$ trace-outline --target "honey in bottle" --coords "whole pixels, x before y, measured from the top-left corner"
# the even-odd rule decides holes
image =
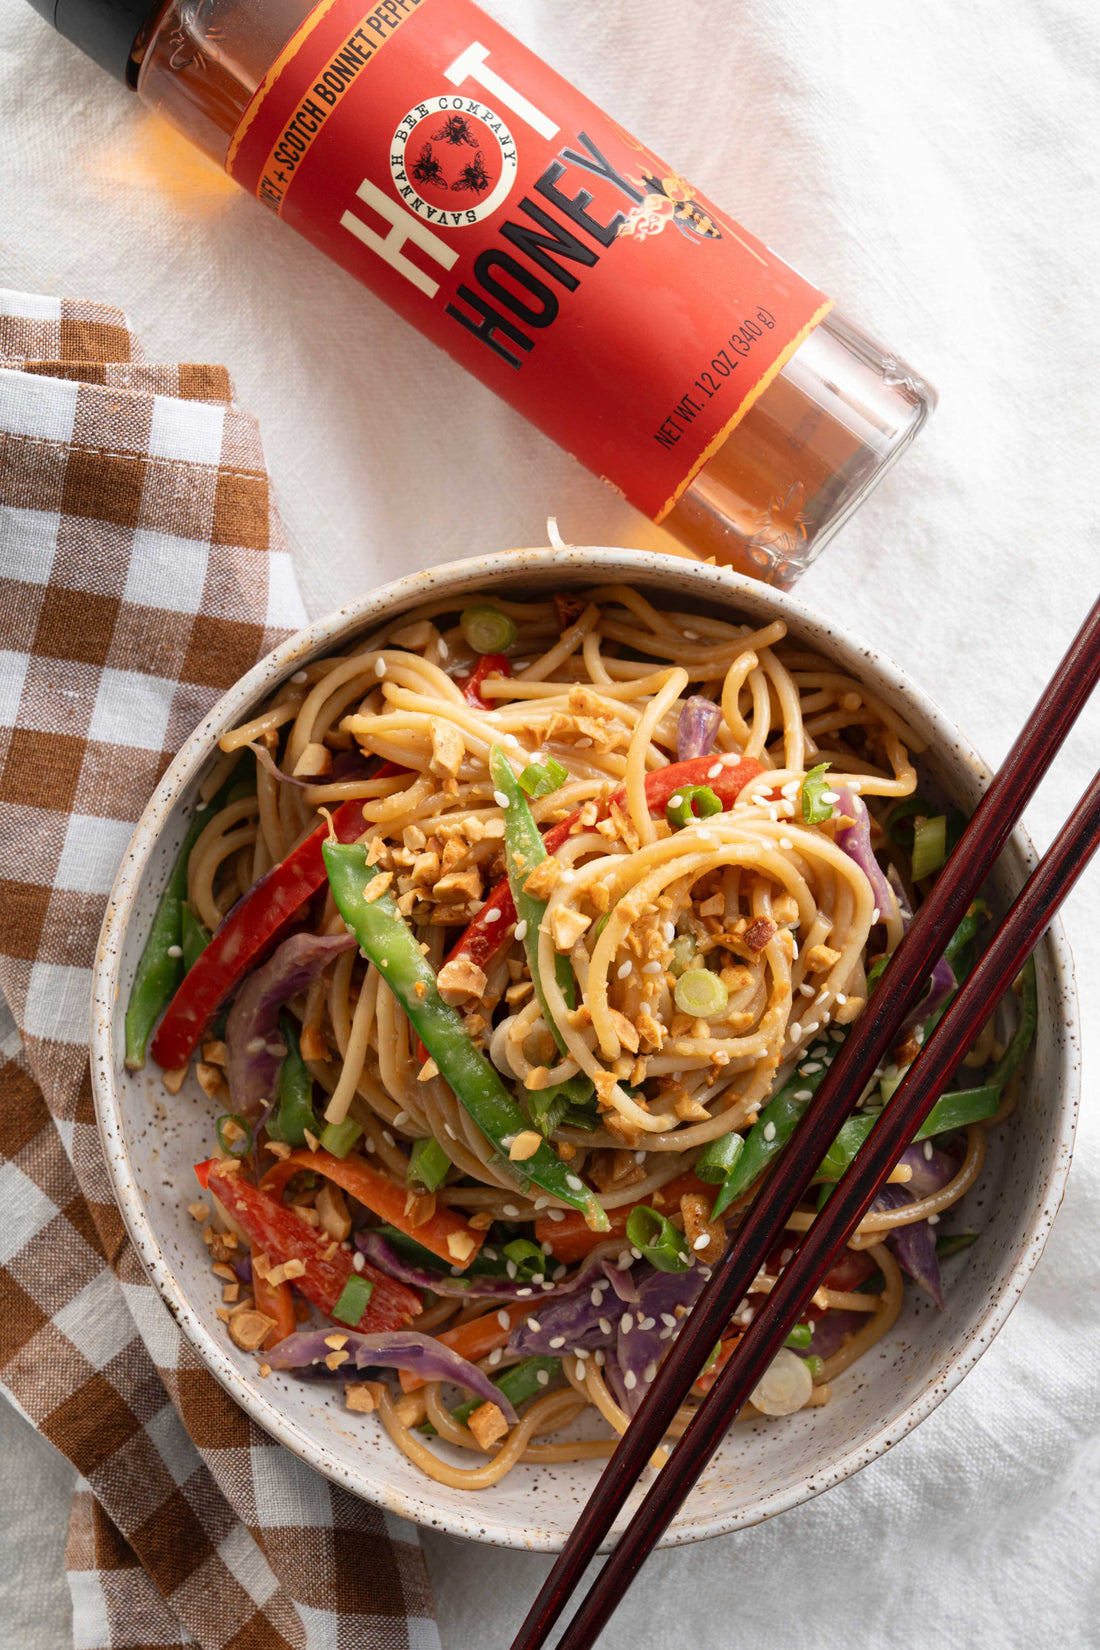
[[[143,0],[31,0],[54,25],[227,170],[264,208],[281,216],[694,553],[781,586],[790,586],[917,432],[934,404],[934,393],[910,368],[839,316],[829,299],[468,0],[173,0],[150,11]]]

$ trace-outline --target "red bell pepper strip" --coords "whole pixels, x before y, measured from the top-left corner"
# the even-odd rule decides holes
[[[482,654],[479,658],[474,670],[467,676],[456,679],[456,684],[462,691],[467,703],[477,708],[484,709],[492,708],[492,702],[486,701],[480,694],[480,684],[491,676],[509,677],[511,673],[510,662],[504,654]]]
[[[403,1328],[423,1309],[420,1295],[366,1263],[361,1270],[353,1266],[352,1256],[320,1232],[313,1229],[294,1211],[264,1189],[252,1185],[240,1172],[226,1172],[222,1163],[216,1162],[209,1171],[208,1188],[251,1240],[254,1268],[256,1255],[262,1253],[274,1266],[296,1260],[302,1262],[306,1270],[293,1280],[295,1286],[314,1306],[331,1315],[350,1277],[358,1274],[373,1284],[371,1297],[358,1323],[348,1326],[366,1334]]]
[[[404,1232],[452,1267],[465,1268],[474,1259],[484,1240],[485,1233],[470,1226],[465,1218],[453,1208],[440,1204],[430,1219],[419,1225],[412,1224],[406,1209],[411,1200],[408,1189],[394,1182],[357,1157],[341,1159],[325,1151],[311,1152],[298,1149],[269,1169],[261,1181],[262,1188],[278,1199],[292,1174],[309,1169],[326,1177],[386,1222]]]
[[[214,1015],[275,934],[326,880],[321,848],[329,833],[327,822],[322,822],[285,860],[254,885],[217,930],[207,947],[182,981],[167,1010],[150,1048],[154,1059],[166,1070],[175,1070],[186,1064]],[[340,842],[354,842],[365,829],[360,800],[344,802],[331,817]]]
[[[550,1245],[554,1261],[571,1265],[584,1259],[595,1246],[613,1238],[625,1238],[628,1218],[638,1203],[647,1204],[662,1212],[677,1213],[682,1195],[691,1192],[700,1192],[709,1198],[711,1193],[695,1176],[692,1171],[687,1171],[661,1188],[632,1203],[607,1211],[610,1227],[607,1232],[592,1232],[581,1214],[562,1211],[564,1219],[557,1221],[544,1214],[535,1221],[534,1234],[537,1242]]]
[[[713,754],[666,766],[645,775],[645,792],[651,813],[663,813],[670,799],[681,786],[708,785],[728,809],[747,783],[765,770],[753,759],[745,758],[730,766]],[[516,911],[507,880],[503,879],[493,890],[476,916],[463,932],[446,959],[467,958],[483,969],[510,938],[516,921]],[[549,855],[567,840],[579,816],[579,810],[544,834],[544,845]],[[618,787],[608,800],[620,804],[625,800],[625,787]],[[709,772],[721,761],[720,772],[712,778]]]

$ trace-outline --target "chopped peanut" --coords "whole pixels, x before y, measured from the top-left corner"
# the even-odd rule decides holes
[[[429,763],[430,771],[438,777],[453,778],[457,776],[465,751],[465,744],[461,733],[455,724],[440,717],[430,717],[429,724],[432,748],[432,755]]]
[[[170,1095],[177,1095],[180,1091],[188,1073],[189,1062],[182,1067],[170,1070],[165,1070],[162,1074],[162,1081],[165,1088]]]
[[[507,1433],[508,1425],[500,1408],[493,1402],[485,1401],[476,1408],[469,1417],[467,1425],[482,1450],[488,1450],[493,1443],[497,1441]]]
[[[202,1060],[209,1064],[225,1067],[228,1063],[228,1051],[225,1042],[220,1040],[209,1040],[203,1044],[202,1053]]]
[[[417,1081],[422,1082],[427,1082],[438,1076],[438,1067],[433,1059],[429,1057],[423,1064],[420,1069],[417,1076]]]
[[[547,900],[560,878],[562,866],[557,859],[550,855],[527,877],[524,883],[524,892],[533,898],[541,900]]]
[[[841,953],[825,944],[815,944],[804,953],[803,960],[807,971],[811,973],[824,973],[840,960]]]
[[[351,1229],[351,1219],[343,1192],[326,1180],[317,1194],[315,1205],[321,1226],[329,1237],[341,1242],[349,1236]]]
[[[300,1040],[300,1049],[304,1060],[322,1061],[328,1059],[328,1046],[323,1034],[318,1027],[306,1024],[302,1028]]]
[[[381,1393],[384,1389],[382,1382],[364,1381],[345,1385],[345,1394],[346,1406],[349,1411],[366,1414],[373,1413],[378,1406]]]
[[[748,927],[745,932],[745,942],[753,953],[763,951],[774,938],[777,932],[777,925],[769,919],[759,918]]]
[[[513,1161],[524,1161],[536,1154],[542,1142],[542,1138],[538,1133],[532,1130],[523,1130],[515,1136],[509,1148],[509,1159]]]
[[[311,778],[323,776],[331,772],[333,763],[331,750],[321,743],[308,743],[295,764],[293,772],[294,778]]]
[[[198,1082],[204,1093],[209,1098],[214,1098],[223,1082],[223,1074],[220,1068],[211,1063],[200,1061],[196,1067],[196,1074]]]
[[[258,1350],[272,1329],[276,1327],[274,1320],[259,1312],[249,1305],[242,1305],[228,1317],[228,1326],[230,1337],[240,1349],[249,1352]]]
[[[453,1004],[471,997],[480,1000],[487,990],[487,978],[484,970],[467,958],[453,958],[442,966],[437,976],[439,988],[445,1000]]]
[[[616,1009],[609,1009],[609,1017],[622,1046],[633,1054],[637,1054],[640,1046],[639,1033],[636,1027],[626,1016]]]
[[[446,1245],[449,1254],[455,1263],[461,1265],[468,1261],[476,1248],[476,1240],[467,1232],[455,1231],[448,1234]]]
[[[369,881],[363,889],[361,897],[365,903],[373,903],[382,897],[388,890],[393,881],[393,874],[390,870],[378,874]]]
[[[551,931],[555,947],[560,952],[568,952],[590,925],[592,919],[567,906],[559,905],[553,909],[550,920]]]
[[[858,996],[849,996],[845,1003],[837,1005],[833,1012],[832,1018],[835,1024],[847,1024],[853,1022],[862,1012],[866,1005],[866,998]],[[910,1058],[916,1058],[914,1053]]]
[[[192,1203],[187,1206],[189,1215],[197,1221],[204,1222],[209,1219],[210,1209],[208,1204],[200,1201]]]

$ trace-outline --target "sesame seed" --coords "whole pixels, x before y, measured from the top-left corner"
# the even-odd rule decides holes
[[[641,970],[643,974],[650,975],[658,974],[663,972],[663,965],[659,961],[654,959],[644,964]]]
[[[638,1164],[643,1164],[647,1155],[644,1150],[639,1150],[634,1152],[634,1161]]]
[[[774,1141],[776,1134],[776,1126],[773,1120],[769,1120],[765,1125],[763,1132],[763,1138],[769,1142]]]
[[[633,969],[633,965],[631,961],[627,960],[620,965],[617,971],[616,977],[620,980],[626,979],[631,973]]]
[[[457,1136],[453,1128],[450,1124],[446,1123],[445,1122],[444,1127],[445,1132],[450,1139],[457,1140]]]
[[[827,805],[835,805],[839,800],[839,793],[830,790],[828,791],[823,791],[820,796],[820,800]]]
[[[707,770],[707,778],[712,779],[719,777],[722,771],[722,762],[717,762]]]
[[[940,1217],[938,1214],[934,1213],[928,1216],[927,1219],[929,1226],[933,1226],[939,1223]]]
[[[780,1255],[780,1265],[785,1266],[791,1259],[794,1251],[790,1248],[785,1248]]]
[[[300,669],[294,672],[290,678],[291,683],[298,684],[305,682],[308,678],[307,673],[304,669]]]
[[[357,1272],[361,1272],[364,1268],[365,1264],[365,1257],[357,1251],[352,1258],[353,1269]]]
[[[633,1328],[634,1322],[632,1314],[626,1313],[621,1317],[620,1324],[620,1332],[625,1335],[630,1333]]]
[[[506,810],[509,806],[509,799],[505,792],[494,790],[493,794],[494,800],[502,810]]]
[[[502,1361],[503,1355],[503,1349],[497,1347],[489,1355],[488,1362],[491,1367],[496,1367]]]
[[[383,1129],[382,1133],[382,1137],[385,1143],[390,1147],[394,1147],[395,1143],[394,1137],[389,1130]]]
[[[519,1216],[520,1212],[519,1208],[513,1204],[509,1203],[502,1206],[502,1212],[504,1216],[511,1218],[515,1218]]]
[[[934,1150],[931,1140],[925,1140],[923,1148],[923,1153],[925,1161],[931,1161]]]
[[[262,1037],[254,1037],[247,1042],[245,1049],[246,1054],[254,1055],[263,1051],[266,1046],[266,1040]]]
[[[800,993],[804,996],[812,999],[815,995],[815,987],[806,983],[802,983],[799,987]]]
[[[516,924],[515,931],[515,938],[522,942],[526,937],[528,929],[528,924],[526,918]]]
[[[685,627],[682,632],[683,636],[690,640],[699,640],[699,633],[692,629]]]
[[[647,1332],[656,1327],[656,1319],[652,1317],[639,1318],[638,1327],[642,1330]]]
[[[843,1006],[848,1000],[847,995],[843,993],[837,993],[835,1000],[838,1006]]]
[[[401,1128],[405,1126],[410,1120],[410,1115],[405,1111],[399,1111],[395,1116],[393,1120],[394,1127]]]
[[[449,646],[441,636],[437,642],[437,651],[440,659],[445,660],[449,658],[450,652]]]
[[[559,875],[559,881],[566,884],[573,882],[575,879],[575,872],[567,868],[561,871]]]
[[[602,1333],[609,1336],[612,1332],[612,1327],[609,1319],[605,1317],[598,1318],[598,1325]]]
[[[807,1076],[812,1075],[821,1069],[821,1064],[817,1061],[810,1061],[798,1067],[800,1075]]]
[[[674,1316],[666,1311],[660,1314],[662,1323],[670,1328],[674,1328],[676,1324],[676,1320]]]
[[[881,912],[880,914],[880,909],[877,905],[873,911],[872,920],[872,924],[877,924],[880,920]]]
[[[196,805],[196,812],[206,811],[209,804],[205,801],[200,800]]]
[[[698,1252],[704,1249],[709,1245],[710,1239],[709,1234],[703,1232],[693,1240],[692,1248]],[[774,1133],[774,1125],[768,1125],[772,1127]]]
[[[784,836],[779,839],[779,846],[785,851],[791,851],[793,848],[793,840],[786,836]]]
[[[591,1304],[597,1308],[601,1305],[605,1289],[609,1286],[605,1285],[594,1285],[591,1291],[590,1296]]]
[[[666,942],[670,944],[674,941],[676,934],[675,924],[670,921],[666,921],[662,927],[663,936]]]
[[[604,1351],[601,1349],[597,1349],[594,1354],[594,1361],[598,1368],[604,1368],[606,1360]]]
[[[835,1042],[839,1042],[844,1041],[845,1033],[838,1028],[834,1028],[829,1031],[829,1038]]]
[[[551,1338],[549,1342],[550,1349],[555,1350],[566,1345],[566,1338],[563,1334]]]
[[[676,808],[682,804],[683,798],[680,793],[677,793],[669,799],[668,807]]]
[[[504,743],[513,748],[518,748],[520,743],[516,735],[512,733],[508,733],[504,735]]]
[[[533,1288],[529,1287],[518,1288],[516,1292],[518,1298],[526,1298],[532,1296],[534,1292]]]
[[[803,1034],[801,1025],[796,1022],[790,1025],[789,1030],[789,1034],[792,1042],[796,1043],[800,1041]]]
[[[484,920],[487,924],[496,922],[501,919],[501,912],[497,907],[485,913]]]
[[[631,1246],[629,1253],[632,1261],[642,1259],[642,1252],[635,1246]]]
[[[526,1326],[534,1333],[539,1333],[541,1326],[538,1319],[533,1316],[526,1318]]]
[[[709,846],[715,844],[717,839],[712,831],[708,830],[700,830],[696,833],[699,841]]]
[[[374,668],[377,678],[381,678],[386,674],[387,668],[387,664],[384,658],[380,657],[376,660]]]
[[[502,1308],[496,1314],[498,1323],[501,1328],[507,1330],[511,1328],[511,1321],[508,1312]]]
[[[794,1092],[794,1100],[804,1102],[812,1098],[813,1091],[809,1089],[802,1089]]]
[[[517,1265],[513,1260],[509,1259],[506,1263],[506,1272],[509,1279],[514,1280],[517,1275]]]
[[[548,1371],[544,1370],[539,1370],[536,1374],[536,1379],[539,1385],[545,1386],[549,1384],[550,1376]]]
[[[182,956],[182,946],[174,944],[167,948],[167,956],[174,958],[178,958]]]
[[[654,1359],[647,1364],[643,1373],[643,1379],[648,1383],[652,1382],[656,1375],[657,1365]]]
[[[540,1196],[534,1199],[533,1207],[538,1211],[548,1206],[549,1200],[546,1196]],[[544,1254],[549,1254],[551,1250],[549,1245],[545,1243],[542,1246]]]
[[[624,1376],[624,1385],[627,1390],[634,1390],[637,1384],[637,1377],[633,1371],[627,1371]]]
[[[550,1220],[559,1223],[565,1220],[566,1216],[564,1211],[556,1208],[548,1208],[547,1215]]]
[[[583,1190],[583,1183],[580,1178],[573,1174],[567,1172],[566,1177],[566,1183],[573,1191],[579,1191]]]

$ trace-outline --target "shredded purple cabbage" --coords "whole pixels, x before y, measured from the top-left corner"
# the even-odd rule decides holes
[[[958,1167],[949,1155],[935,1148],[926,1157],[924,1144],[909,1146],[899,1161],[912,1169],[911,1179],[904,1184],[890,1184],[882,1188],[872,1207],[877,1212],[904,1208],[942,1188],[954,1177]],[[934,1230],[926,1219],[891,1228],[884,1240],[901,1267],[942,1309],[944,1305],[941,1273],[935,1245]]]
[[[344,1377],[353,1370],[384,1366],[412,1372],[429,1381],[441,1380],[458,1384],[475,1396],[497,1405],[511,1426],[518,1418],[509,1400],[478,1367],[433,1337],[411,1330],[368,1334],[332,1327],[294,1333],[263,1355],[272,1368],[304,1370],[320,1364],[336,1350],[348,1352],[349,1358],[338,1366],[338,1375]],[[335,1350],[326,1341],[337,1334],[345,1337],[344,1347]]]
[[[227,1065],[226,1073],[234,1108],[241,1115],[254,1117],[270,1108],[283,1055],[270,1052],[272,1046],[279,1047],[278,1016],[282,1003],[308,987],[333,958],[356,945],[350,933],[327,936],[299,933],[282,942],[267,961],[246,978],[229,1013],[226,1028]]]
[[[356,1246],[372,1264],[393,1278],[415,1288],[429,1290],[442,1297],[518,1300],[530,1299],[533,1312],[543,1301],[574,1292],[612,1270],[602,1254],[591,1255],[573,1276],[556,1282],[528,1283],[482,1273],[457,1276],[415,1264],[407,1259],[378,1231],[362,1227],[353,1235]],[[548,1256],[547,1268],[554,1268],[556,1263]]]
[[[872,850],[870,836],[870,816],[865,803],[846,786],[837,792],[843,815],[856,820],[853,825],[843,827],[837,831],[835,839],[838,846],[851,857],[867,877],[880,913],[885,916],[892,908],[893,891]]]
[[[704,1267],[692,1266],[687,1272],[668,1273],[650,1269],[638,1281],[638,1300],[636,1306],[619,1317],[614,1364],[620,1383],[612,1377],[618,1401],[628,1414],[635,1415],[675,1334],[675,1325],[665,1319],[679,1320],[676,1307],[691,1309],[709,1273]]]
[[[681,709],[677,730],[677,759],[682,762],[708,754],[712,751],[721,718],[721,708],[707,697],[695,695],[688,698]]]
[[[804,1356],[817,1356],[825,1360],[838,1351],[848,1335],[855,1333],[867,1323],[867,1314],[855,1311],[841,1310],[829,1310],[822,1316],[814,1320],[811,1344]]]

